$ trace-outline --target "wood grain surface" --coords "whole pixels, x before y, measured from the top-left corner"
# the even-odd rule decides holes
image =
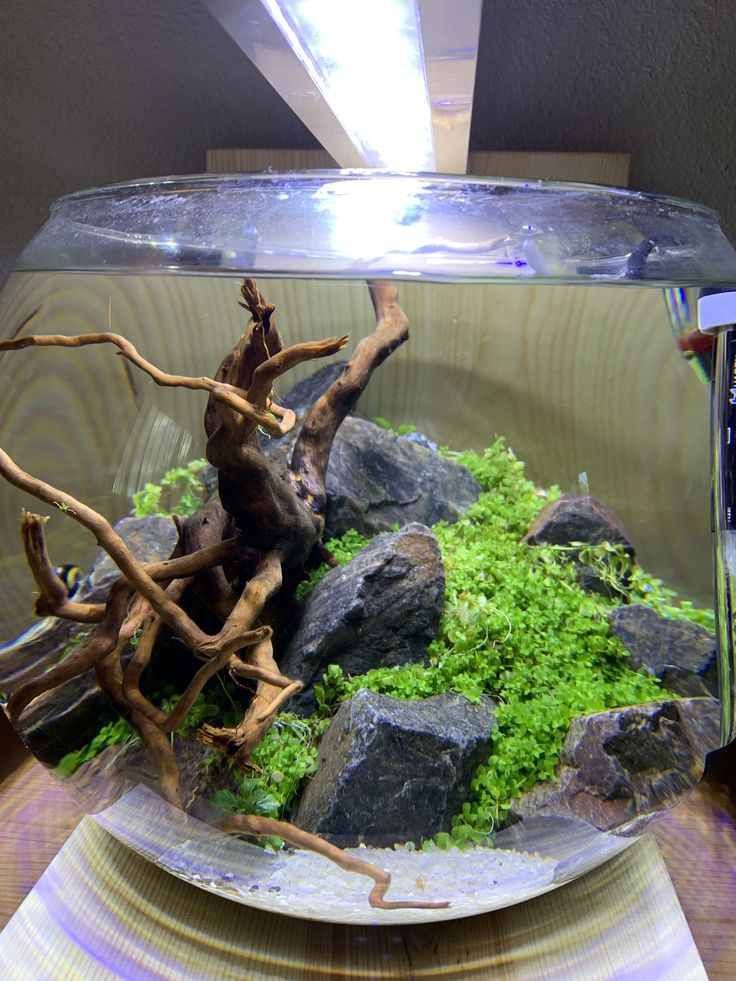
[[[559,152],[470,151],[468,161],[468,173],[477,176],[501,176],[525,179],[543,179],[590,182],[624,187],[628,184],[631,155],[625,153]],[[236,148],[208,149],[206,159],[206,171],[210,173],[239,173],[264,170],[270,168],[277,170],[300,169],[327,169],[336,167],[335,160],[323,149],[294,150],[290,149]]]
[[[710,981],[730,981],[736,974],[736,810],[733,797],[733,783],[724,781],[735,760],[729,751],[722,766],[687,799],[657,824],[655,834]],[[60,785],[36,762],[27,757],[0,785],[0,872],[3,884],[0,905],[0,923],[9,919],[83,816]],[[376,928],[370,931],[370,946],[362,956],[372,958],[387,971],[403,962],[406,950],[415,949],[415,963],[434,966],[434,973],[421,973],[415,977],[506,977],[500,970],[502,952],[523,962],[522,948],[514,950],[513,933],[530,929],[541,899],[524,905],[528,912],[500,911],[438,927]],[[275,957],[288,956],[288,935],[300,934],[298,957],[304,960],[304,976],[323,976],[309,971],[309,957],[318,965],[328,956],[335,970],[324,977],[365,976],[351,974],[361,960],[355,950],[347,952],[344,945],[352,935],[347,929],[316,924],[310,932],[300,921],[258,913],[256,919],[269,933],[263,942]],[[478,971],[478,950],[484,949],[488,972]],[[601,907],[601,930],[611,912],[604,903]],[[571,964],[585,947],[569,950]],[[374,975],[404,977],[399,972]],[[488,917],[495,917],[490,933]],[[334,950],[326,951],[325,945],[335,944]],[[497,949],[492,958],[488,944]],[[272,977],[297,977],[289,973]]]
[[[732,981],[736,972],[736,753],[732,747],[722,752],[708,776],[690,796],[655,825],[655,834],[693,937],[711,981]],[[0,790],[0,925],[5,925],[79,822],[83,814],[49,773],[20,750],[22,762],[3,777]],[[402,928],[381,929],[375,934],[372,955],[382,964],[390,963],[394,944],[416,943],[425,929],[408,927],[406,938]],[[471,965],[454,942],[444,952],[457,961],[446,961],[446,969],[456,971],[458,964]],[[462,920],[469,937],[484,929],[484,916]],[[344,931],[336,929],[326,934],[317,931],[323,944],[327,934],[336,945],[344,941]],[[485,916],[510,917],[510,911]],[[436,977],[444,977],[438,961]],[[473,977],[496,977],[490,973]],[[473,944],[466,948],[469,959]],[[534,901],[526,905],[532,913]]]

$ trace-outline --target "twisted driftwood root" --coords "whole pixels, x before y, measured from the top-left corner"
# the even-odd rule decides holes
[[[260,837],[267,836],[276,836],[282,838],[290,844],[322,855],[348,872],[365,875],[373,879],[375,884],[368,897],[368,902],[372,907],[386,909],[419,908],[428,909],[446,908],[451,904],[447,901],[424,901],[420,900],[392,901],[384,898],[391,884],[391,876],[389,872],[361,859],[350,855],[316,835],[305,831],[289,823],[268,818],[252,815],[231,815],[216,822],[216,827],[231,833],[244,834]]]
[[[278,438],[295,426],[295,413],[274,402],[273,384],[281,375],[305,361],[332,355],[346,346],[348,335],[284,347],[273,319],[274,306],[266,302],[255,281],[247,278],[241,286],[242,306],[252,316],[243,335],[221,363],[214,378],[167,374],[146,360],[126,338],[112,333],[19,336],[0,343],[0,352],[33,347],[79,347],[107,343],[159,385],[208,391],[209,397],[204,419],[208,461],[218,469],[218,490],[190,520],[175,519],[180,538],[170,560],[147,564],[139,563],[103,515],[63,491],[26,472],[0,449],[0,474],[12,484],[66,514],[89,531],[121,570],[104,603],[83,603],[69,596],[48,555],[44,534],[45,517],[24,512],[21,531],[28,564],[39,590],[36,613],[94,625],[84,643],[56,666],[16,688],[7,705],[13,721],[41,695],[90,670],[118,712],[133,725],[156,764],[162,796],[181,809],[178,763],[168,734],[178,729],[208,680],[226,667],[234,679],[253,679],[257,687],[241,723],[231,730],[202,725],[198,738],[231,756],[243,769],[284,703],[303,685],[281,674],[274,656],[272,637],[287,611],[306,564],[331,559],[321,541],[326,500],[325,481],[331,447],[338,428],[363,391],[374,369],[408,337],[408,323],[392,285],[375,281],[368,285],[376,316],[376,332],[361,342],[340,376],[311,409],[296,440],[291,463],[285,474],[263,454],[256,431]],[[320,853],[347,870],[371,876],[375,883],[368,899],[372,906],[388,909],[408,907],[441,908],[446,902],[385,901],[391,875],[286,822],[246,814],[224,818],[217,826],[234,834],[277,835],[290,843]],[[164,623],[203,662],[169,714],[151,703],[139,687],[143,673],[155,655],[157,637]],[[214,635],[201,630],[181,604],[190,589],[223,623]],[[139,643],[125,665],[123,658],[134,635]],[[40,313],[35,310],[22,329]]]

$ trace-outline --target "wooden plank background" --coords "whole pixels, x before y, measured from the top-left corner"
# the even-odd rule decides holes
[[[606,981],[613,977],[656,978],[660,981],[698,981],[707,978],[653,838],[648,836],[604,866],[546,896],[494,913],[434,924],[396,927],[352,926],[296,920],[245,907],[178,881],[123,847],[88,818],[79,828],[0,939],[0,967],[8,980],[47,977],[113,978],[210,979],[242,978],[275,981],[339,978],[494,978],[500,981]]]
[[[736,975],[736,778],[736,747],[729,748],[704,782],[673,811],[661,817],[654,831],[710,981],[731,981]],[[0,765],[0,929],[4,926],[83,816],[66,792],[43,767],[29,759],[9,770],[2,765],[8,759],[7,750]],[[492,944],[493,936],[520,918],[525,931],[534,931],[534,905],[526,904],[506,912],[447,924],[447,928],[409,928],[406,939],[402,928],[376,931],[368,965],[375,963],[374,977],[385,976],[398,943],[402,952],[413,937],[441,933],[448,958],[444,965],[432,949],[426,954],[437,978],[444,967],[450,977],[484,980],[495,976],[474,956],[483,945]],[[345,945],[352,931],[339,927],[332,936],[333,949],[324,938],[324,928],[317,925],[310,946],[312,958],[348,957]],[[291,920],[277,916],[265,918],[273,930],[290,929]],[[597,907],[602,929],[608,918],[606,902]],[[301,981],[321,976],[305,965]],[[569,936],[559,933],[558,940],[563,947],[569,943]],[[484,930],[491,929],[490,938],[484,938]],[[557,892],[546,898],[554,903]],[[272,950],[279,949],[274,935]],[[511,951],[507,963],[515,962]],[[520,950],[519,958],[530,955]],[[325,977],[349,976],[337,973]],[[173,879],[170,888],[178,888]]]
[[[626,153],[600,153],[485,151],[470,151],[468,161],[468,173],[473,175],[588,182],[626,187],[629,181],[630,155]],[[323,149],[292,150],[255,148],[245,149],[208,149],[206,159],[206,171],[210,173],[234,173],[264,170],[270,168],[276,170],[299,169],[330,169],[336,167],[334,159]]]

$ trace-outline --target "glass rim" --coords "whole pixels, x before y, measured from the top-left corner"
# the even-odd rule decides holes
[[[19,258],[16,271],[103,272],[113,274],[178,272],[195,274],[336,279],[419,279],[438,282],[519,282],[678,286],[724,286],[736,283],[736,253],[721,230],[716,210],[681,198],[624,188],[580,182],[454,174],[414,173],[383,170],[297,170],[153,177],[71,192],[52,203],[50,218]]]
[[[593,199],[609,196],[685,209],[700,214],[714,221],[720,221],[720,214],[716,209],[684,197],[617,186],[580,181],[570,181],[545,178],[523,178],[468,174],[382,170],[363,168],[321,168],[317,169],[295,168],[297,169],[244,172],[208,172],[186,175],[168,175],[117,182],[73,191],[54,199],[50,207],[52,213],[68,204],[113,196],[120,191],[172,192],[180,189],[209,190],[225,184],[230,186],[278,183],[286,177],[290,179],[325,181],[340,180],[398,180],[433,185],[457,184],[484,187],[496,186],[521,191],[554,193],[568,191],[589,196]]]

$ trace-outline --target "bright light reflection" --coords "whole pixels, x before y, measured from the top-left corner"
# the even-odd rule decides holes
[[[383,257],[389,244],[391,254],[412,254],[427,242],[426,220],[419,195],[407,190],[406,184],[400,179],[385,178],[377,181],[367,180],[327,183],[314,194],[320,210],[328,212],[332,218],[332,233],[330,245],[338,254],[369,259]]]
[[[260,0],[263,4],[369,166],[389,169],[434,171],[435,167],[430,108],[426,85],[418,11],[414,0]]]

